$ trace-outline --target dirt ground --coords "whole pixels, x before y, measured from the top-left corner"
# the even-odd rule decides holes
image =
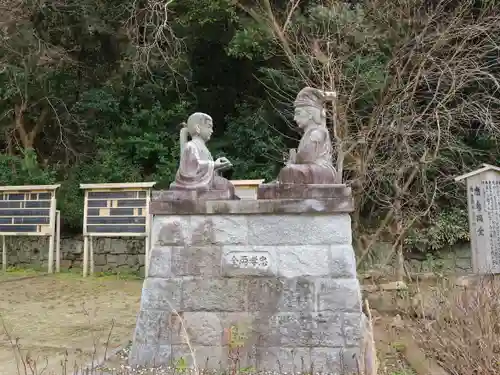
[[[79,366],[89,364],[93,358],[102,359],[106,345],[108,356],[118,348],[125,346],[132,337],[140,302],[142,280],[118,280],[107,277],[83,279],[80,275],[63,273],[57,275],[43,276],[39,273],[18,271],[0,275],[0,375],[37,374],[44,373],[61,375],[74,373],[75,364]],[[379,370],[380,375],[405,375],[416,374],[410,369],[403,349],[408,346],[406,332],[394,325],[394,313],[385,312],[383,306],[379,306],[381,313],[374,310],[374,333],[380,365]],[[24,359],[33,358],[37,363],[37,371],[24,370],[24,366],[20,359],[20,353]],[[126,363],[121,356],[112,356],[106,365],[110,367],[117,367]],[[66,362],[67,372],[62,370],[62,363]]]
[[[104,348],[109,341],[108,353],[127,343],[132,337],[140,302],[142,280],[120,280],[105,278],[82,278],[78,275],[66,274],[53,275],[33,278],[12,280],[13,275],[0,277],[0,375],[25,374],[24,366],[19,359],[19,351],[25,359],[27,356],[36,360],[38,373],[47,366],[45,373],[61,374],[61,361],[67,360],[67,369],[73,369],[75,364],[82,365],[89,363],[93,356],[102,357],[104,353]],[[10,344],[19,339],[16,349]],[[96,346],[99,351],[94,355]]]

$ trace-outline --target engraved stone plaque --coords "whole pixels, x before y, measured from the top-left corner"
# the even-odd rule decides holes
[[[224,249],[222,260],[222,271],[223,275],[228,276],[260,275],[275,275],[277,266],[276,263],[275,258],[269,251],[241,251],[228,249]]]

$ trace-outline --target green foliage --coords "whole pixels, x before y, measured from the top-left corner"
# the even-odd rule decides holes
[[[69,0],[42,3],[30,0],[23,2],[22,11],[6,9],[8,21],[0,38],[0,141],[5,151],[0,157],[0,184],[7,185],[62,183],[57,195],[65,230],[81,231],[83,211],[81,183],[156,181],[158,188],[167,187],[174,178],[179,156],[179,125],[194,111],[208,112],[214,119],[215,132],[209,146],[215,157],[224,155],[234,163],[231,179],[274,179],[283,163],[283,152],[289,147],[297,147],[298,136],[290,127],[292,101],[305,82],[316,85],[323,82],[320,58],[296,52],[296,66],[287,62],[284,50],[267,26],[251,17],[231,0],[187,0],[170,2],[167,8],[160,2]],[[387,93],[383,90],[395,71],[387,68],[396,47],[405,44],[411,24],[406,20],[392,17],[390,12],[377,12],[364,1],[355,5],[336,2],[304,1],[289,20],[288,30],[296,33],[305,49],[312,40],[337,59],[342,70],[337,83],[342,96],[350,95],[352,106],[346,109],[346,121],[357,126],[369,121],[378,102]],[[423,251],[436,250],[468,238],[467,221],[463,210],[448,208],[457,187],[448,185],[440,188],[439,205],[428,223],[411,232],[405,244]],[[442,151],[440,164],[431,165],[423,178],[431,184],[440,177],[454,175],[459,167],[476,166],[480,162],[498,163],[498,140],[474,125],[463,123],[463,144],[472,152]],[[366,192],[359,204],[372,217],[383,217],[382,197]],[[379,167],[370,177],[383,191],[391,191],[395,170]],[[288,3],[272,2],[279,22],[284,21]],[[377,153],[375,160],[384,162],[391,147],[384,144],[384,152]],[[417,146],[408,148],[411,156],[422,152]],[[248,4],[256,12],[263,10],[254,1]]]
[[[451,207],[435,213],[427,226],[423,228],[412,229],[405,240],[405,244],[411,248],[416,249],[422,252],[434,252],[438,250],[452,246],[456,243],[469,240],[469,233],[467,211],[465,207]]]
[[[255,59],[262,59],[267,60],[273,57],[277,52],[275,45],[271,41],[271,37],[266,29],[254,21],[248,20],[244,20],[240,24],[240,28],[235,33],[227,48],[227,52],[229,56],[233,56],[238,58]]]
[[[9,156],[4,154],[0,154],[0,185],[42,185],[53,184],[56,179],[56,174],[54,170],[49,168],[44,169],[37,163],[35,150],[29,149],[24,151],[24,156]]]
[[[264,111],[263,108],[253,108],[248,105],[238,105],[235,117],[227,119],[227,126],[224,138],[226,140],[226,147],[230,144],[232,149],[241,150],[235,155],[230,157],[234,167],[233,179],[262,179],[271,180],[275,178],[277,171],[276,165],[282,162],[282,152],[284,151],[283,140],[280,134],[276,133],[269,124],[273,122],[274,118]]]
[[[183,357],[179,357],[181,358],[177,359],[174,365],[175,370],[180,372],[181,373],[185,372],[188,368],[188,364],[185,358]]]

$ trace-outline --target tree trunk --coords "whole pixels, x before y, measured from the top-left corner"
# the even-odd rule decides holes
[[[25,113],[27,106],[25,102],[21,104],[15,106],[15,129],[16,129],[21,143],[24,150],[29,149],[34,149],[35,140],[45,124],[50,110],[46,107],[43,108],[36,122],[29,132],[26,127],[25,117]]]
[[[397,198],[394,203],[395,209],[395,217],[396,235],[395,237],[397,242],[396,247],[395,256],[396,254],[395,264],[396,281],[403,281],[405,273],[404,268],[403,239],[402,241],[401,235],[403,231],[402,215],[401,208],[401,199]]]

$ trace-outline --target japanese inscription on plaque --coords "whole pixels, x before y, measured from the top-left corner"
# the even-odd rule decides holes
[[[465,180],[467,185],[467,194],[470,236],[472,257],[472,267],[474,272],[481,274],[500,273],[500,206],[499,202],[500,196],[500,167],[484,164],[481,168],[457,177],[454,179],[457,181]]]
[[[239,249],[232,250],[228,251],[226,250],[223,254],[221,264],[221,271],[224,276],[232,277],[246,275],[246,276],[253,275],[275,275],[277,272],[277,263],[275,257],[272,252],[256,250],[239,251]]]
[[[499,207],[500,181],[494,180],[481,180],[482,189],[481,189],[484,194],[485,207],[484,209],[485,213],[488,217],[488,224],[487,231],[489,243],[489,251],[491,251],[491,262],[493,270],[498,270],[500,267],[500,242],[498,237],[500,234],[500,230],[499,226],[500,222],[499,217],[500,212]],[[482,231],[480,235],[485,235],[485,228],[481,227]],[[475,218],[479,225],[479,213]],[[481,215],[481,220],[485,219]]]
[[[243,268],[266,269],[269,267],[270,263],[269,255],[265,252],[235,252],[228,254],[230,262],[234,267]]]

